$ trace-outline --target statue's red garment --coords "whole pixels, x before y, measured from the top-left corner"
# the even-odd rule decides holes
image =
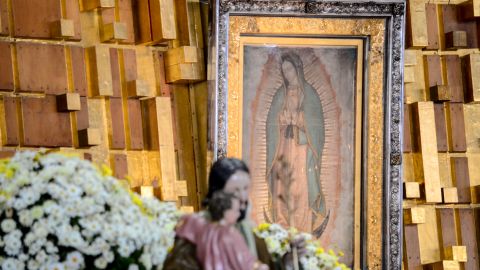
[[[196,246],[196,255],[204,270],[253,270],[256,259],[255,256],[251,253],[246,244],[244,239],[234,226],[228,226],[210,222],[203,217],[197,214],[191,214],[183,217],[176,230],[177,237],[183,238],[195,244]]]

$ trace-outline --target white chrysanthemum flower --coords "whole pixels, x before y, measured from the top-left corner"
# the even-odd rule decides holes
[[[95,268],[96,267],[100,269],[105,269],[107,267],[108,263],[106,259],[103,256],[98,258],[94,261]]]
[[[83,268],[85,263],[83,255],[80,252],[76,251],[74,252],[72,252],[67,255],[65,264],[67,267],[67,269],[71,269],[74,270]]]
[[[129,266],[128,270],[139,270],[139,266],[136,264],[133,264],[129,265]]]
[[[41,264],[37,261],[35,259],[31,259],[27,262],[27,266],[28,270],[38,270],[40,268]]]
[[[6,219],[1,222],[1,228],[4,233],[9,233],[16,229],[16,224],[14,220],[12,219]]]
[[[8,258],[4,260],[1,265],[2,266],[2,270],[17,270],[17,260],[13,258]]]
[[[20,254],[20,250],[22,247],[21,236],[22,238],[22,233],[17,229],[5,235],[4,238],[5,245],[4,249],[8,256],[16,256]]]
[[[141,255],[141,256],[139,260],[142,265],[148,270],[152,269],[153,265],[152,264],[151,255],[149,253],[145,252]]]
[[[48,265],[46,269],[49,270],[65,270],[65,265],[62,263],[55,262],[57,263],[52,263]]]

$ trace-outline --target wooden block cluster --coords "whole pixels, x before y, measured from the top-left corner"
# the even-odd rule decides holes
[[[165,55],[165,59],[166,81],[169,83],[190,83],[206,79],[205,78],[205,72],[203,60],[203,51],[197,47],[191,46],[181,46],[183,47],[174,48],[167,51]]]
[[[477,52],[480,44],[480,0],[451,1],[413,1],[407,1],[406,49],[404,58],[405,98],[403,130],[404,172],[404,205],[404,269],[466,269],[479,270],[480,212],[476,203],[480,203],[480,189],[476,167],[480,145],[479,121],[476,113],[480,102],[480,54]],[[415,217],[421,216],[414,209],[425,209],[424,219]],[[431,210],[436,213],[436,218],[432,218]],[[421,191],[418,199],[417,189]]]
[[[137,42],[143,44],[156,44],[175,39],[177,38],[176,21],[174,7],[174,0],[140,0],[136,2],[135,17],[138,23]]]

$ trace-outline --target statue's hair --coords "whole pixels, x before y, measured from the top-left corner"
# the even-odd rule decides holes
[[[232,193],[227,193],[222,191],[218,191],[212,194],[214,195],[209,199],[208,204],[208,210],[210,214],[212,221],[220,221],[224,216],[224,212],[232,208],[232,200],[237,197],[235,197]]]

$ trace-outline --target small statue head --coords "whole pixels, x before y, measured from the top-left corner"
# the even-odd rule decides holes
[[[240,201],[240,214],[239,220],[246,219],[250,189],[250,179],[249,170],[246,164],[241,160],[233,158],[221,158],[214,163],[210,171],[208,191],[206,198],[203,203],[203,206],[208,206],[210,201],[215,193],[220,191],[234,194]]]
[[[240,203],[239,199],[232,194],[220,191],[214,193],[208,204],[208,210],[210,214],[212,221],[217,222],[222,222],[226,225],[234,225],[237,221],[240,215]]]

